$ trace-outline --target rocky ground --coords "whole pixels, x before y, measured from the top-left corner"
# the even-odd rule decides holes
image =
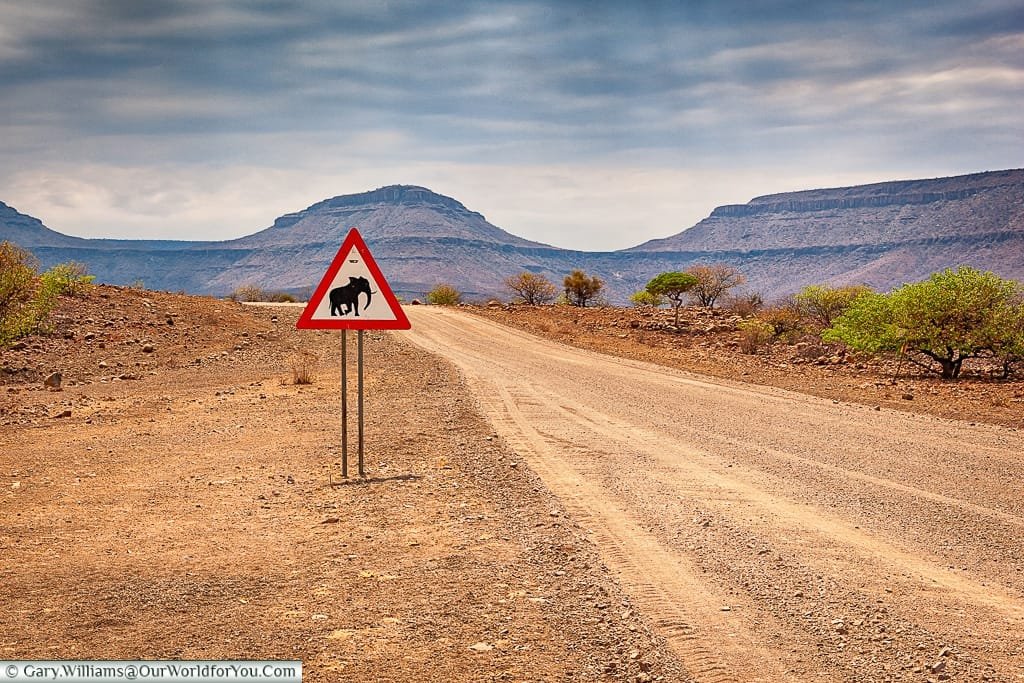
[[[338,334],[294,331],[298,308],[257,308],[217,300],[99,286],[87,298],[64,300],[50,335],[33,337],[0,354],[0,478],[0,659],[65,658],[301,659],[309,681],[612,681],[687,680],[681,666],[614,581],[580,528],[483,420],[452,367],[389,334],[367,333],[367,477],[340,481]],[[312,385],[294,383],[305,370],[313,375]]]
[[[752,355],[740,352],[739,317],[719,309],[683,308],[679,328],[675,328],[671,311],[630,308],[583,308],[559,306],[534,307],[507,305],[465,306],[466,310],[556,341],[627,358],[632,358],[722,378],[782,388],[836,400],[958,419],[1024,428],[1024,377],[1018,376],[1009,381],[996,379],[993,369],[978,361],[967,361],[961,380],[947,382],[909,363],[875,359],[844,353],[840,348],[823,344],[812,337],[797,338],[792,343],[778,342]]]
[[[338,333],[296,331],[296,307],[263,307],[125,288],[97,287],[85,298],[63,300],[49,335],[31,337],[0,353],[0,603],[0,658],[301,658],[307,681],[686,681],[689,677],[643,604],[634,602],[609,570],[575,508],[558,499],[487,421],[455,368],[393,334],[367,333],[367,479],[340,480]],[[805,340],[754,356],[739,353],[735,319],[722,312],[688,311],[681,332],[670,328],[670,313],[627,309],[485,307],[468,310],[558,341],[743,382],[777,386],[839,401],[1021,427],[1024,385],[970,373],[960,382],[943,382],[894,365],[845,356]],[[713,524],[665,523],[663,508],[646,491],[639,501],[633,542],[661,534],[685,548],[707,546],[694,535],[727,528],[728,504],[708,498]],[[970,515],[959,520],[956,562],[973,563]],[[864,503],[834,482],[822,488],[830,508]],[[958,653],[929,635],[921,654],[941,662]],[[940,680],[949,674],[913,660],[906,672]],[[854,512],[858,526],[874,513],[891,507],[865,503]],[[723,575],[746,569],[738,560],[720,568]],[[598,497],[622,493],[602,485],[591,492]],[[636,559],[636,576],[646,576],[646,565]],[[752,545],[752,566],[764,558]],[[950,669],[976,671],[960,661]],[[312,384],[295,383],[306,372]]]

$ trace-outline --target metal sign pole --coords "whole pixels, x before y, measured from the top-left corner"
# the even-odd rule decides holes
[[[358,471],[360,477],[365,477],[364,466],[364,420],[363,361],[363,342],[364,334],[363,330],[359,330],[357,344],[357,363],[358,407]]]
[[[342,477],[348,478],[347,445],[347,331],[342,329],[342,348],[341,387],[341,423],[342,451]]]

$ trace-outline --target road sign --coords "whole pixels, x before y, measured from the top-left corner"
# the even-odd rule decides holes
[[[296,327],[302,329],[368,330],[387,329],[408,329],[412,326],[358,231],[352,228],[299,318]]]

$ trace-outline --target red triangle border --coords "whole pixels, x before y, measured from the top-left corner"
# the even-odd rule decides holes
[[[351,228],[343,243],[296,323],[297,329],[372,330],[396,329],[400,330],[411,329],[411,324],[357,229]],[[353,247],[358,251],[380,290],[395,316],[395,320],[367,320],[358,318],[316,319],[312,317],[323,298],[327,296],[334,279]]]

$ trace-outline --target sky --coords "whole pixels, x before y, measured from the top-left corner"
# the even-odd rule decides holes
[[[60,231],[78,236],[160,239],[227,239],[249,234],[325,198],[396,184],[421,185],[461,201],[499,227],[522,237],[572,249],[612,250],[677,233],[707,216],[716,205],[744,203],[761,194],[899,179],[936,177],[1024,166],[1024,4],[1020,0],[790,1],[728,0],[659,2],[586,0],[499,2],[352,0],[0,0],[0,200]]]

